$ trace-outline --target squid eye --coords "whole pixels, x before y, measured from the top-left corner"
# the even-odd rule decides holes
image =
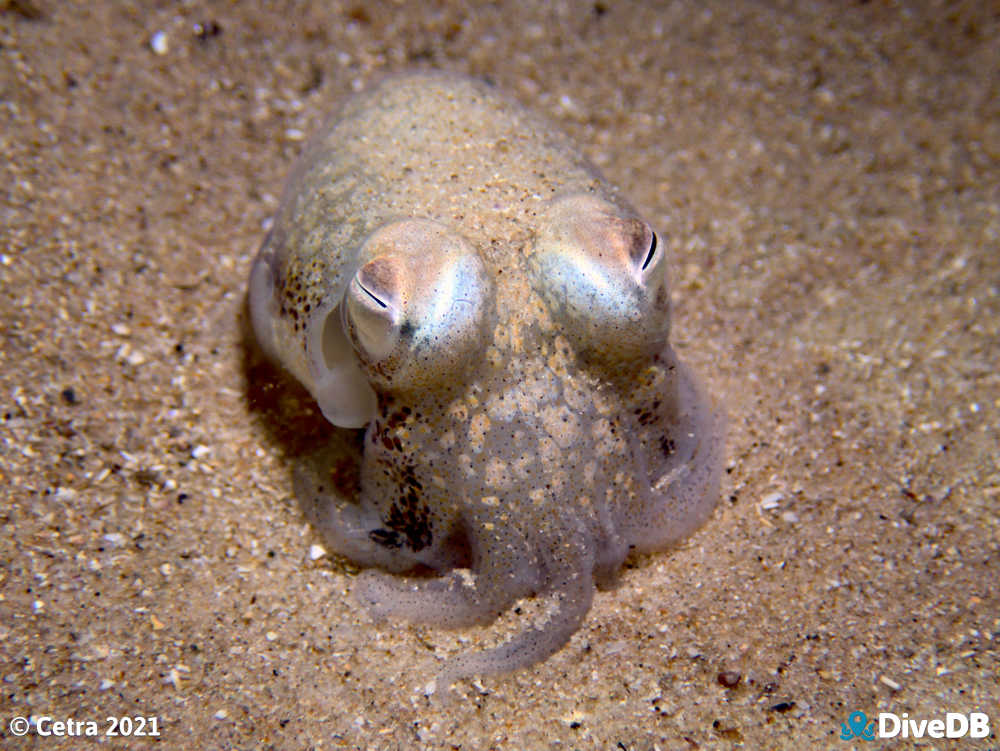
[[[364,286],[363,282],[359,279],[357,283],[361,291],[369,296],[376,304],[382,308],[387,308],[388,304],[382,300],[375,294],[371,290]]]
[[[590,351],[597,357],[618,361],[657,351],[666,344],[669,332],[669,303],[663,254],[659,249],[659,238],[647,223],[628,210],[592,195],[575,195],[562,198],[551,204],[532,257],[536,286],[569,337],[574,339],[582,351]]]
[[[490,291],[482,262],[469,243],[443,226],[428,220],[404,220],[382,228],[372,235],[361,249],[360,258],[363,263],[348,285],[341,311],[342,325],[370,379],[398,388],[428,384],[450,378],[468,357],[468,352],[482,342],[484,310]]]
[[[658,239],[655,231],[651,231],[651,241],[647,253],[640,270],[645,271],[650,265],[653,260],[656,253]]]
[[[380,360],[389,355],[398,342],[402,322],[405,317],[410,292],[404,260],[397,256],[380,256],[371,260],[359,269],[349,284],[343,309],[346,330],[350,332],[357,347],[373,360]]]

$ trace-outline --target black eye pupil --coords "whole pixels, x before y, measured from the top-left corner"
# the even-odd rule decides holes
[[[380,299],[373,293],[365,287],[359,282],[358,286],[372,299],[382,308],[386,308],[387,304]]]
[[[654,256],[657,245],[657,236],[654,231],[652,234],[652,240],[646,257],[642,265],[641,270],[645,270],[652,260]]]

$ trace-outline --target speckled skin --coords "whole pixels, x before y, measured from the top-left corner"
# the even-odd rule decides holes
[[[704,520],[715,504],[723,443],[722,417],[669,346],[669,299],[662,243],[614,188],[556,132],[483,83],[453,76],[422,74],[393,78],[350,101],[318,136],[301,161],[252,273],[250,298],[254,326],[261,346],[309,387],[333,423],[366,429],[359,498],[340,498],[320,472],[299,471],[296,486],[332,548],[363,565],[401,574],[423,566],[436,576],[405,579],[375,570],[360,576],[359,595],[375,616],[456,627],[489,622],[520,598],[536,594],[550,600],[544,615],[500,647],[459,656],[445,668],[444,680],[523,666],[544,658],[562,646],[583,621],[596,584],[609,584],[630,551],[651,551],[672,545]]]

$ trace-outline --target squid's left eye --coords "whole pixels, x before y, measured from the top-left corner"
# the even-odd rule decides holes
[[[658,241],[655,231],[650,234],[652,235],[648,250],[640,270],[644,271],[649,267],[655,258]]]
[[[620,207],[591,195],[573,195],[555,201],[550,207],[547,220],[539,234],[532,260],[536,286],[563,327],[563,332],[577,343],[581,350],[609,360],[631,359],[660,349],[666,344],[669,332],[669,299],[663,250],[657,235],[645,221]]]

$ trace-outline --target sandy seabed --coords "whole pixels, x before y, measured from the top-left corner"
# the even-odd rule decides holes
[[[1000,11],[990,2],[353,3],[91,2],[4,0],[0,4],[0,233],[0,488],[0,747],[82,748],[80,738],[17,738],[8,723],[14,716],[98,721],[111,716],[158,717],[159,739],[108,739],[114,747],[326,749],[544,749],[847,748],[870,745],[841,739],[841,726],[855,710],[930,719],[978,710],[991,716],[991,734],[980,740],[895,739],[884,747],[1000,748],[1000,555]],[[323,551],[291,495],[290,458],[330,435],[301,391],[278,381],[247,346],[244,305],[248,269],[295,155],[336,100],[388,72],[416,66],[483,75],[562,126],[658,227],[670,253],[677,348],[725,401],[729,412],[728,469],[718,510],[701,530],[674,552],[634,560],[617,589],[599,593],[583,627],[560,652],[530,670],[459,684],[449,705],[423,691],[440,659],[494,639],[506,625],[458,632],[372,621],[350,598],[357,568]]]

